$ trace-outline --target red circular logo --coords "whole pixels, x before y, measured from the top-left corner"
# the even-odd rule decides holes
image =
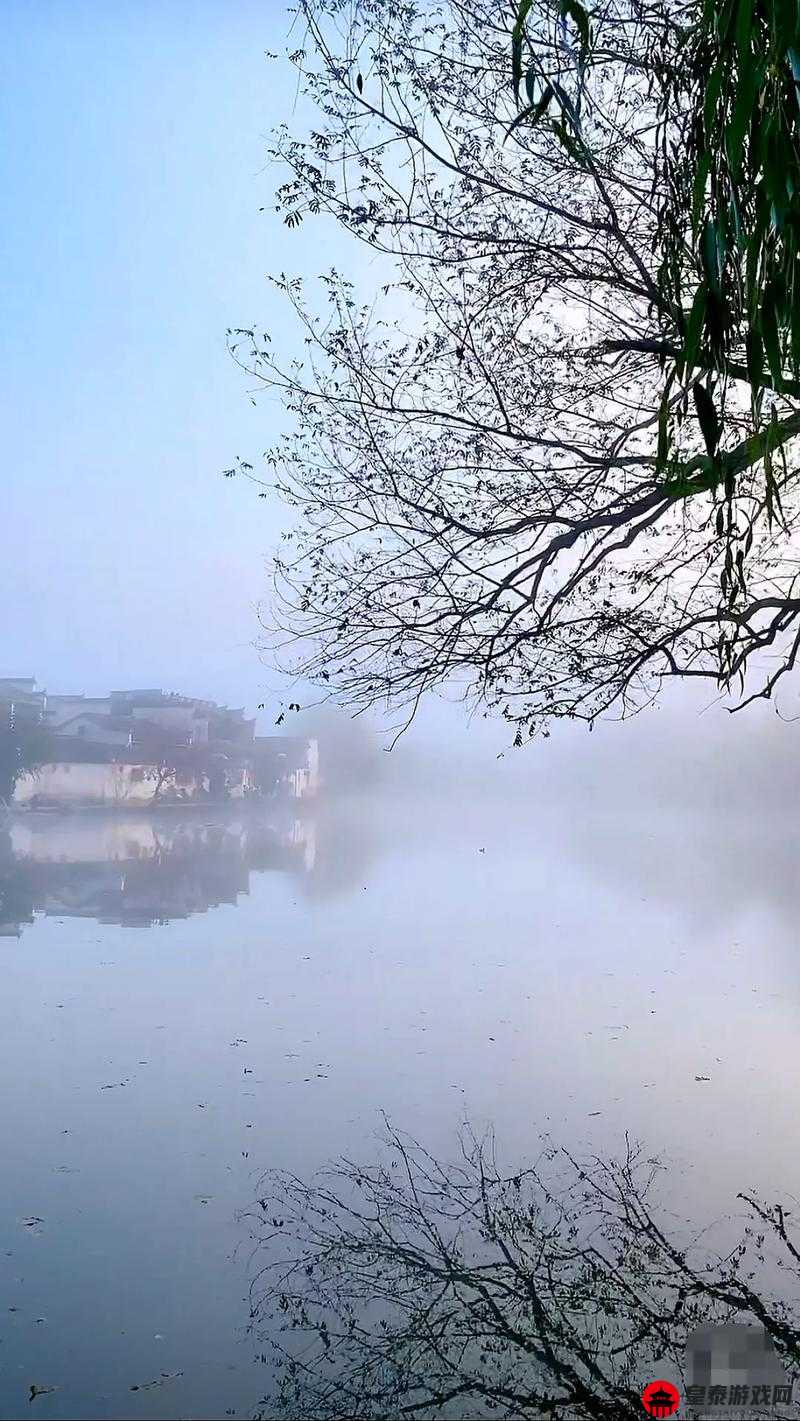
[[[680,1403],[680,1395],[677,1388],[670,1382],[662,1379],[649,1383],[645,1388],[642,1395],[643,1406],[648,1415],[658,1418],[670,1417],[677,1409]]]

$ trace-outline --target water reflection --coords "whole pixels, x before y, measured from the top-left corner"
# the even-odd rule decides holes
[[[626,1131],[670,1159],[671,1204],[701,1225],[729,1210],[739,1188],[782,1199],[799,1119],[793,1080],[798,1002],[792,907],[798,894],[792,821],[777,790],[770,814],[749,815],[734,795],[717,792],[711,772],[685,774],[667,745],[646,776],[611,755],[598,731],[588,756],[559,774],[543,760],[491,763],[484,777],[445,758],[387,760],[380,785],[328,797],[306,818],[234,808],[144,815],[21,816],[0,830],[0,919],[5,925],[0,1013],[0,1077],[13,1083],[0,1102],[0,1135],[8,1141],[0,1213],[0,1290],[8,1299],[0,1361],[0,1415],[23,1414],[32,1383],[59,1388],[34,1400],[43,1419],[247,1415],[267,1380],[246,1331],[248,1237],[236,1219],[266,1166],[284,1167],[305,1181],[330,1157],[374,1158],[372,1139],[380,1109],[422,1138],[438,1158],[450,1159],[458,1121],[493,1122],[510,1161],[524,1160],[542,1128],[575,1150],[617,1151]]]
[[[723,1248],[665,1211],[658,1178],[664,1168],[629,1141],[621,1158],[579,1158],[544,1139],[534,1162],[503,1168],[491,1133],[480,1138],[465,1124],[456,1158],[442,1161],[388,1123],[382,1151],[368,1164],[340,1158],[308,1182],[285,1170],[266,1174],[251,1219],[256,1244],[251,1302],[253,1328],[272,1364],[272,1379],[258,1415],[379,1418],[564,1417],[604,1421],[641,1417],[643,1389],[660,1378],[681,1392],[691,1415],[730,1402],[753,1418],[785,1415],[800,1352],[796,1296],[800,1273],[797,1228],[783,1208],[741,1195],[744,1219],[727,1221],[730,1240]],[[724,1385],[710,1386],[713,1351],[725,1358]]]
[[[280,872],[303,877],[313,875],[317,861],[316,828],[312,818],[250,812],[199,821],[196,813],[187,817],[168,812],[162,814],[61,816],[31,815],[12,820],[0,836],[0,935],[18,937],[38,912],[47,916],[89,918],[103,923],[143,927],[184,919],[223,904],[236,904],[240,895],[249,893],[251,873]]]

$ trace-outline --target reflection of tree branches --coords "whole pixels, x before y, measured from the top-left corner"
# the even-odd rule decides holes
[[[763,1324],[787,1364],[800,1360],[800,1339],[790,1302],[767,1296],[768,1238],[795,1288],[800,1275],[800,1255],[780,1205],[770,1209],[743,1195],[751,1215],[737,1246],[723,1257],[712,1253],[699,1236],[679,1243],[658,1220],[651,1200],[658,1164],[629,1143],[621,1161],[579,1160],[547,1143],[535,1165],[507,1175],[498,1166],[492,1140],[463,1131],[459,1163],[444,1166],[415,1142],[388,1125],[387,1158],[369,1168],[341,1159],[310,1183],[281,1171],[265,1175],[255,1215],[261,1266],[252,1286],[252,1324],[276,1363],[275,1392],[261,1403],[267,1415],[279,1408],[292,1417],[486,1416],[615,1418],[641,1416],[640,1382],[670,1367],[680,1373],[687,1334],[702,1322],[726,1322],[745,1314]]]

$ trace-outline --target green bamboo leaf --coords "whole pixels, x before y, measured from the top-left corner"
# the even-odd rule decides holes
[[[733,112],[726,129],[725,137],[728,159],[733,175],[737,174],[740,167],[745,136],[751,125],[758,127],[758,112],[756,100],[763,76],[762,66],[750,63],[744,66],[743,71],[739,77],[738,90]]]
[[[694,178],[692,201],[692,228],[693,234],[696,239],[701,217],[705,202],[705,196],[708,179],[711,168],[711,152],[707,150],[700,155]]]
[[[504,140],[520,125],[528,119],[531,126],[536,126],[544,114],[553,96],[553,87],[549,83],[537,103],[522,110],[514,119],[504,134]]]
[[[766,503],[768,526],[772,526],[775,514],[775,506],[777,491],[777,485],[774,474],[772,455],[772,446],[775,438],[777,425],[777,415],[773,406],[770,417],[770,422],[764,441],[764,460]]]
[[[795,47],[790,47],[787,51],[786,57],[788,61],[794,83],[794,93],[795,99],[798,109],[800,109],[800,50]],[[795,185],[791,180],[791,176],[787,172],[787,189],[792,197],[794,191]]]
[[[711,75],[706,89],[703,108],[704,124],[706,136],[706,142],[708,143],[713,133],[714,125],[714,113],[720,95],[724,74],[723,66],[718,63]]]
[[[723,42],[727,40],[733,22],[735,11],[735,7],[734,0],[723,0],[716,13],[716,27],[718,35]]]
[[[739,587],[744,595],[746,593],[746,582],[744,570],[744,553],[743,549],[738,549],[736,556],[736,567]]]
[[[712,291],[718,292],[720,288],[720,274],[718,262],[718,251],[717,226],[713,221],[707,220],[704,226],[701,243],[701,260],[706,279]]]
[[[746,341],[747,366],[749,382],[754,395],[760,390],[763,384],[763,367],[764,355],[763,342],[758,330],[751,327],[747,330]]]
[[[720,441],[721,427],[719,417],[713,400],[706,387],[699,381],[695,381],[692,388],[694,400],[698,418],[704,438],[709,456],[714,458]]]
[[[771,374],[774,388],[778,392],[782,386],[782,368],[779,332],[775,308],[774,290],[770,285],[765,293],[760,312],[759,327],[764,349]]]
[[[739,206],[734,186],[731,184],[730,195],[730,209],[734,239],[735,244],[741,252],[744,245],[744,233],[742,225]]]
[[[696,358],[699,350],[706,310],[707,295],[705,286],[701,283],[697,288],[687,323],[687,331],[684,349],[686,364],[690,367],[696,363]]]
[[[793,0],[772,0],[775,18],[774,42],[780,54],[797,38],[797,13]]]
[[[553,89],[552,85],[548,83],[540,98],[534,107],[531,117],[532,126],[538,123],[544,114],[553,96]]]
[[[572,159],[582,167],[586,167],[586,158],[584,148],[567,129],[566,125],[563,121],[553,123],[553,129],[565,150]]]
[[[560,84],[556,80],[552,80],[552,87],[558,99],[562,109],[569,119],[576,134],[579,135],[580,131],[580,121],[576,110],[571,100]]]
[[[740,65],[744,64],[748,58],[751,44],[753,5],[753,0],[739,0],[737,12],[735,34],[735,40]]]
[[[656,474],[663,474],[668,458],[670,442],[669,433],[669,415],[668,394],[666,390],[660,404],[658,418],[658,435],[656,465]]]
[[[723,280],[728,249],[727,244],[727,238],[725,230],[725,215],[724,210],[722,210],[716,228],[716,261],[718,276],[720,287]]]

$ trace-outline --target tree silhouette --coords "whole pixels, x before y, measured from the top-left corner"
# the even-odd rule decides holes
[[[305,138],[280,131],[274,152],[291,170],[277,197],[290,228],[318,214],[342,225],[376,260],[377,291],[365,299],[336,271],[323,277],[320,308],[289,274],[275,284],[294,309],[305,357],[289,362],[264,331],[233,331],[231,347],[257,387],[279,392],[293,423],[287,439],[266,451],[264,471],[241,461],[232,470],[281,491],[299,513],[297,530],[275,565],[276,597],[266,636],[278,660],[356,709],[390,702],[412,717],[422,695],[445,684],[512,723],[519,742],[557,716],[592,720],[605,710],[632,711],[657,694],[667,677],[700,678],[750,697],[771,696],[800,653],[800,607],[794,551],[800,387],[789,369],[747,354],[747,315],[714,346],[707,303],[690,319],[699,259],[692,246],[679,272],[664,269],[664,244],[693,214],[675,208],[690,179],[673,164],[696,121],[702,54],[681,83],[686,34],[701,7],[611,0],[590,7],[591,45],[584,44],[582,6],[541,0],[525,6],[524,46],[515,6],[451,0],[433,10],[421,0],[365,0],[345,16],[338,0],[303,0],[304,44],[292,56],[319,120]],[[519,111],[509,68],[514,44],[524,97]],[[739,269],[728,254],[725,282]]]

